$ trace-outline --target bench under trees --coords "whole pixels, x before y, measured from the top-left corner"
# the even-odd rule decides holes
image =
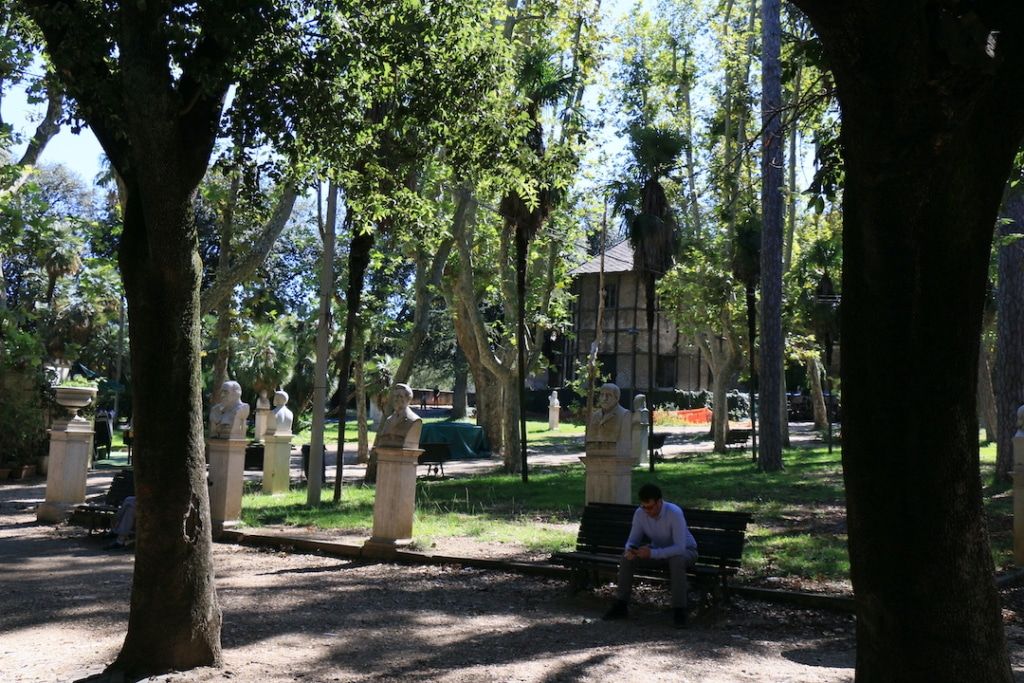
[[[744,448],[751,438],[752,430],[750,429],[729,429],[727,433],[726,442],[727,447],[734,446]]]
[[[71,512],[68,518],[68,523],[88,528],[90,534],[97,530],[109,530],[116,514],[124,499],[134,494],[134,477],[133,470],[129,468],[116,473],[107,492],[94,501],[76,506]]]
[[[552,554],[552,562],[571,568],[570,589],[575,592],[614,578],[629,534],[636,506],[606,503],[590,503],[584,507],[575,551]],[[683,508],[687,523],[698,545],[698,558],[688,573],[694,580],[694,584],[715,602],[728,598],[728,579],[736,574],[740,568],[747,526],[752,518],[751,513],[718,511]],[[668,568],[651,567],[638,570],[636,578],[647,581],[668,582]]]

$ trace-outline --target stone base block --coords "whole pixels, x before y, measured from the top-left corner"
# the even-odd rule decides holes
[[[412,542],[412,538],[402,539],[395,539],[372,537],[364,543],[362,550],[362,554],[367,557],[377,559],[385,559],[393,557],[397,552],[410,546]]]
[[[49,523],[56,524],[64,522],[77,504],[69,503],[51,502],[47,501],[40,504],[37,510],[37,521],[44,523]]]

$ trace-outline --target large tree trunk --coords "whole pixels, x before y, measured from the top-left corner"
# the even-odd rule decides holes
[[[822,382],[823,370],[817,352],[807,353],[807,372],[810,383],[810,396],[812,404],[813,419],[815,428],[821,430],[828,430],[828,416],[825,402]]]
[[[714,453],[728,453],[727,440],[729,416],[727,391],[733,376],[739,368],[741,356],[731,336],[722,336],[709,332],[698,334],[696,340],[701,349],[712,376],[712,431],[714,442]]]
[[[523,464],[521,450],[522,445],[520,429],[520,400],[518,383],[519,377],[518,372],[510,372],[502,383],[501,396],[503,408],[501,412],[504,447],[503,452],[504,469],[508,473],[521,473]]]
[[[369,448],[368,435],[368,423],[367,396],[365,378],[365,337],[361,333],[356,341],[357,345],[355,351],[354,375],[357,427],[358,438],[357,455],[357,462],[366,463],[368,459]]]
[[[210,405],[216,404],[219,400],[219,389],[228,378],[231,349],[231,333],[233,318],[230,298],[224,295],[218,303],[218,314],[215,330],[217,346],[214,362]],[[232,243],[231,238],[234,231],[234,211],[236,206],[240,182],[240,175],[236,173],[231,180],[228,199],[220,223],[219,250],[217,270],[218,275],[230,270],[232,259]]]
[[[324,451],[324,437],[328,383],[329,338],[333,327],[331,304],[334,287],[334,268],[337,214],[339,187],[331,180],[328,185],[327,216],[320,224],[322,246],[319,279],[319,299],[314,370],[309,452],[307,475],[307,506],[318,506],[322,498],[322,479]]]
[[[210,521],[200,388],[199,305],[200,260],[192,207],[193,191],[175,190],[176,182],[166,182],[162,192],[143,193],[138,182],[128,178],[127,206],[119,258],[128,304],[133,395],[133,418],[137,507],[136,551],[128,630],[122,650],[110,669],[127,672],[128,677],[171,669],[182,670],[221,662],[221,614],[214,588]]]
[[[981,495],[975,389],[982,313],[992,231],[1004,183],[1024,130],[1024,58],[1017,28],[1024,24],[1020,2],[988,2],[984,9],[1004,14],[994,26],[965,7],[960,15],[931,3],[820,3],[815,0],[795,0],[811,14],[835,74],[842,111],[842,141],[845,164],[843,301],[842,305],[843,461],[847,497],[851,575],[857,603],[857,681],[1012,681]],[[1014,33],[994,34],[1003,24]],[[985,55],[987,35],[994,59]]]
[[[450,420],[457,420],[467,417],[468,366],[460,346],[456,346],[454,368],[453,401],[452,409],[450,415]]]
[[[375,238],[373,232],[359,230],[350,219],[351,206],[345,220],[354,228],[349,254],[349,279],[346,296],[346,326],[339,370],[339,428],[338,453],[334,486],[333,500],[336,504],[341,498],[343,467],[344,434],[345,432],[348,395],[348,382],[350,375],[353,341],[355,337],[362,334],[361,307],[362,290],[367,270],[370,264],[371,251]]]
[[[784,343],[781,320],[782,284],[783,191],[785,186],[783,176],[783,144],[780,49],[781,34],[780,13],[780,0],[762,0],[762,128],[761,197],[763,220],[760,257],[761,293],[760,325],[761,331],[759,390],[762,416],[758,457],[758,468],[764,471],[782,470],[783,431],[781,427],[785,417],[783,362]]]
[[[432,257],[425,253],[418,253],[417,258],[414,286],[415,297],[413,326],[407,337],[406,347],[398,368],[393,377],[394,383],[407,383],[429,330],[430,314],[430,305],[437,287],[440,285],[444,270],[453,242],[452,238],[445,238],[440,244]],[[468,194],[460,197],[454,220],[464,221],[470,198]]]
[[[1024,284],[1024,239],[1017,239],[998,246],[997,337],[995,382],[998,437],[995,477],[997,481],[1010,483],[1013,464],[1012,438],[1017,430],[1017,410],[1024,402]],[[1024,186],[1019,183],[1007,191],[997,228],[1000,237],[1021,236],[1024,232]]]

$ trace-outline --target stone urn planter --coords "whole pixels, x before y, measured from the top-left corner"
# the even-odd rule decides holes
[[[53,422],[52,429],[60,431],[66,430],[71,423],[86,423],[87,421],[79,415],[79,410],[89,405],[95,398],[97,391],[97,387],[87,386],[65,386],[59,385],[54,387],[55,400],[65,411],[65,415],[56,417]]]

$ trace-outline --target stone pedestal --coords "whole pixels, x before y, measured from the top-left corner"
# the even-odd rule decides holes
[[[271,494],[285,493],[289,490],[290,482],[290,462],[292,434],[265,434],[263,469],[263,492]]]
[[[618,457],[615,453],[588,452],[587,456],[580,458],[586,469],[586,486],[585,503],[599,502],[625,504],[631,504],[631,482],[633,462],[631,458]]]
[[[554,405],[549,406],[549,430],[557,430],[560,425],[560,406]]]
[[[372,537],[364,544],[364,552],[371,556],[384,556],[394,553],[398,548],[411,543],[415,503],[416,477],[417,460],[424,450],[412,448],[395,448],[378,446],[376,450],[377,458],[377,478]]]
[[[649,441],[650,423],[650,412],[646,406],[646,397],[642,394],[638,394],[634,399],[634,408],[632,418],[632,432],[631,447],[634,463],[638,465],[649,465],[650,459]]]
[[[59,523],[65,520],[73,507],[84,502],[85,498],[87,473],[90,459],[93,433],[90,422],[78,416],[70,420],[55,422],[50,432],[50,440],[45,501],[37,509],[37,520],[41,522]]]
[[[215,533],[234,525],[240,519],[244,474],[244,454],[247,443],[246,439],[208,439],[211,522]]]
[[[1013,542],[1014,561],[1017,567],[1024,567],[1024,432],[1018,431],[1013,438],[1013,454],[1014,458],[1013,477]]]
[[[265,442],[265,433],[269,416],[271,412],[269,408],[263,408],[258,406],[255,412],[254,429],[254,441],[259,442]]]

